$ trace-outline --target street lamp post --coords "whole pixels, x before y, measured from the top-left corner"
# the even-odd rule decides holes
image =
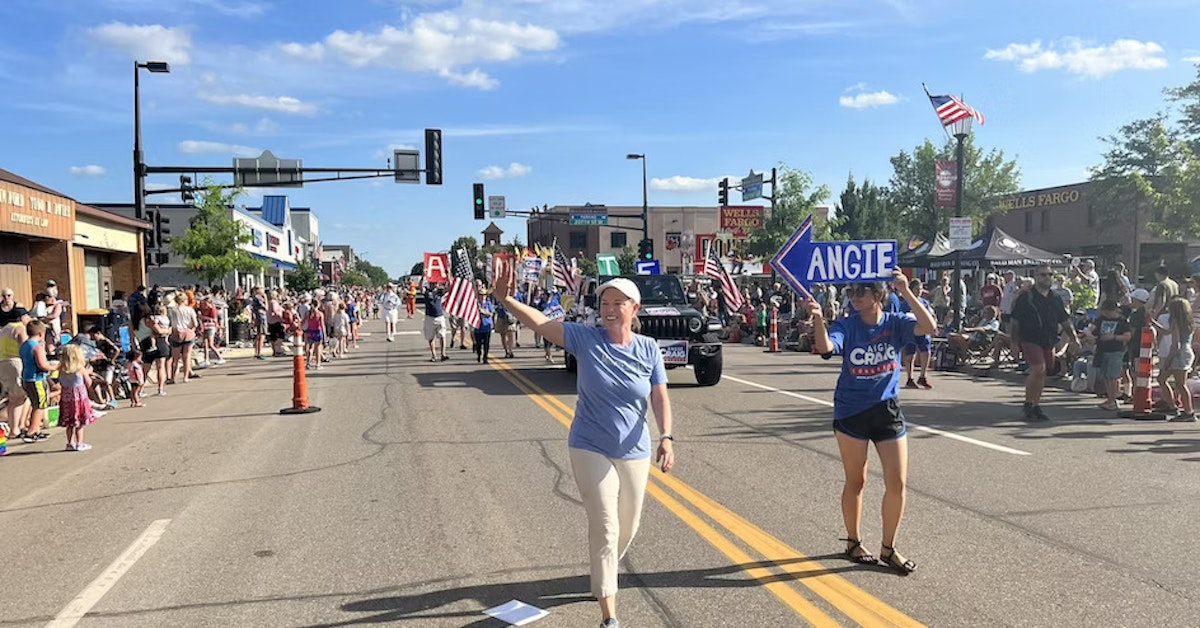
[[[134,136],[133,159],[134,191],[134,200],[135,218],[144,219],[146,214],[144,181],[145,177],[145,166],[142,148],[140,116],[140,98],[139,69],[145,69],[153,73],[168,73],[170,68],[168,63],[155,61],[145,62],[134,61]]]
[[[955,217],[962,217],[963,213],[964,161],[964,141],[969,136],[973,120],[972,116],[966,116],[948,126],[956,142],[956,186]],[[956,249],[954,253],[954,265],[952,293],[953,297],[952,304],[953,310],[952,327],[956,332],[960,330],[963,298],[965,297],[961,289],[961,250]]]
[[[641,160],[643,168],[643,206],[642,211],[643,231],[643,240],[649,240],[648,227],[648,203],[646,154],[628,154],[626,159],[633,160]]]

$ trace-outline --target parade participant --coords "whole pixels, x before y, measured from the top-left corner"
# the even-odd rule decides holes
[[[578,399],[568,441],[573,472],[587,514],[591,572],[591,591],[598,598],[604,626],[615,626],[618,564],[637,532],[649,473],[651,444],[646,415],[648,408],[653,408],[661,436],[655,459],[664,473],[674,466],[672,419],[664,361],[654,339],[636,333],[640,294],[634,282],[620,277],[609,281],[597,289],[603,328],[551,319],[517,299],[514,268],[506,262],[497,273],[494,297],[519,320],[553,344],[565,346],[578,360]]]
[[[863,490],[866,481],[869,444],[873,441],[883,469],[885,489],[882,505],[882,545],[880,560],[897,573],[905,575],[916,570],[916,563],[903,557],[895,550],[897,533],[905,508],[908,454],[904,416],[899,406],[900,351],[918,336],[931,334],[937,326],[933,316],[912,291],[904,274],[898,268],[893,275],[892,288],[909,305],[911,313],[884,312],[884,302],[888,293],[883,282],[859,283],[847,288],[855,313],[827,325],[819,304],[810,300],[807,305],[813,322],[815,349],[826,358],[836,353],[842,355],[842,368],[834,393],[834,429],[845,473],[841,507],[847,533],[845,557],[856,563],[871,564],[878,560],[863,546],[861,532]]]
[[[415,282],[410,280],[407,285],[405,302],[407,314],[407,318],[412,319],[415,313],[415,302],[417,291],[417,286]]]
[[[395,286],[389,283],[386,287],[378,302],[382,306],[386,329],[386,338],[387,342],[393,342],[398,317],[399,299],[395,292]]]
[[[40,431],[48,408],[53,385],[49,378],[49,374],[58,367],[58,363],[48,359],[44,343],[47,327],[42,321],[32,320],[26,326],[27,339],[20,345],[19,353],[22,363],[21,385],[32,406],[28,428],[21,440],[26,443],[32,443],[49,438],[49,432]]]
[[[494,324],[494,319],[496,310],[491,297],[482,287],[479,291],[480,297],[480,327],[474,330],[474,351],[478,362],[486,364],[488,360],[488,356],[490,349],[490,340]]]
[[[65,449],[69,451],[86,451],[92,448],[82,441],[83,429],[105,414],[94,411],[91,405],[88,393],[88,385],[91,378],[91,369],[80,345],[70,344],[62,347],[59,368],[59,384],[61,388],[59,426],[65,428],[67,441]]]
[[[1030,289],[1021,291],[1013,305],[1011,333],[1015,346],[1019,346],[1028,366],[1028,374],[1025,384],[1025,402],[1023,408],[1025,419],[1041,421],[1049,420],[1040,406],[1046,375],[1055,362],[1054,349],[1062,332],[1068,334],[1072,348],[1078,346],[1077,336],[1069,315],[1061,300],[1051,292],[1053,272],[1047,264],[1036,269],[1034,284]]]
[[[441,290],[434,290],[430,285],[426,290],[424,295],[425,305],[425,314],[424,333],[428,343],[431,355],[430,362],[445,361],[450,358],[446,355],[446,343],[447,323],[442,302],[442,295]]]

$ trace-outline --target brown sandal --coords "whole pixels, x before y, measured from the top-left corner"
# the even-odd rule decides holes
[[[878,559],[863,548],[861,540],[849,538],[842,538],[838,540],[845,541],[850,544],[842,554],[844,558],[858,564],[878,564]],[[862,549],[864,553],[860,554],[855,554],[856,549]]]

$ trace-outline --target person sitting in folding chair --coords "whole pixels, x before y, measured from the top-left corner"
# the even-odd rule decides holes
[[[947,335],[951,348],[970,361],[975,363],[990,354],[993,349],[994,341],[999,333],[1000,323],[998,308],[989,304],[982,309],[982,317],[975,326],[964,328],[961,333]]]

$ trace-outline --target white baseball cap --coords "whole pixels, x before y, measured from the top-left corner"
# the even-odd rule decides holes
[[[1129,295],[1130,299],[1144,302],[1148,302],[1150,298],[1150,293],[1144,289],[1139,288],[1132,291]]]
[[[631,300],[640,305],[641,297],[638,287],[629,279],[619,277],[608,281],[601,285],[597,290],[596,294],[601,297],[605,290],[611,288],[616,289]]]

